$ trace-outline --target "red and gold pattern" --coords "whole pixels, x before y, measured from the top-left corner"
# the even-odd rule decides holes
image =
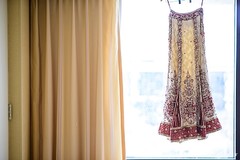
[[[218,118],[214,118],[214,119],[205,122],[205,125],[201,126],[193,125],[195,126],[188,126],[172,128],[171,124],[163,123],[160,124],[159,130],[159,134],[165,135],[166,136],[171,138],[169,139],[173,142],[177,141],[178,142],[189,139],[193,139],[197,138],[200,139],[204,139],[206,138],[206,134],[214,132],[222,128],[219,122]]]
[[[203,9],[201,8],[189,13],[178,13],[172,10],[171,11],[169,17],[169,54],[168,77],[166,99],[164,106],[164,121],[160,123],[159,134],[167,136],[172,141],[180,142],[184,140],[196,138],[201,139],[205,139],[207,134],[221,129],[221,125],[216,115],[212,96],[209,88],[207,66],[205,52],[205,43],[203,19]]]

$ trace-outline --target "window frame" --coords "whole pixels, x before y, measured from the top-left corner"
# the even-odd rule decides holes
[[[236,0],[234,6],[235,4],[235,25],[234,23],[235,29],[235,68],[235,82],[234,82],[236,87],[235,94],[235,100],[236,98],[235,105],[236,105],[235,108],[236,113],[234,119],[235,117],[235,129],[236,133],[235,138],[236,142],[234,147],[236,147],[235,149],[236,153],[235,158],[232,159],[240,159],[240,83],[237,82],[240,82],[240,0]],[[126,158],[126,160],[157,160],[157,158],[148,159],[142,158]],[[218,157],[217,157],[213,159],[218,159]],[[172,159],[170,158],[168,158],[168,160]],[[164,159],[160,159],[158,160],[162,160]],[[229,160],[230,158],[226,159]],[[181,159],[183,158],[178,158]],[[200,160],[202,159],[197,159]],[[202,160],[204,160],[203,158]]]
[[[240,80],[240,0],[237,0],[237,3],[235,4],[236,8],[235,17],[236,15],[235,22],[235,42],[236,40],[235,45],[236,52],[235,50],[236,62],[236,96],[236,155],[236,159],[240,158],[240,123],[240,98],[237,97],[240,97],[240,84],[238,83]]]

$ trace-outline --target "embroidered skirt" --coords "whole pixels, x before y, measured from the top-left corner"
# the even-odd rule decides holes
[[[164,120],[160,124],[158,132],[159,134],[167,136],[172,141],[181,141],[195,138],[202,139],[206,138],[206,134],[216,131],[221,129],[221,125],[216,115],[212,96],[209,88],[207,66],[205,52],[205,43],[203,19],[203,9],[201,8],[189,13],[178,13],[172,10],[170,11],[169,18],[169,55],[168,76],[166,96],[166,100],[164,106]]]

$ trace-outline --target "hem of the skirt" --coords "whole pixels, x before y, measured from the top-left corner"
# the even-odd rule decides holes
[[[170,123],[165,122],[161,123],[158,132],[158,134],[161,135],[168,137],[168,141],[169,140],[172,142],[182,142],[188,140],[195,139],[202,140],[206,139],[208,134],[213,133],[222,129],[221,125],[217,117],[214,118],[208,121],[206,121],[206,125],[203,126],[199,125],[188,126],[178,127],[173,128]]]

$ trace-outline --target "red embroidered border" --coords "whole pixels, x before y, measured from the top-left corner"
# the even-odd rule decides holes
[[[221,129],[221,125],[219,122],[218,118],[215,118],[211,120],[206,122],[204,126],[200,126],[182,127],[172,128],[170,124],[166,123],[161,123],[159,128],[158,133],[166,136],[169,137],[172,142],[180,142],[184,140],[191,139],[195,138],[204,139],[206,138],[206,134],[211,133],[217,131]]]

